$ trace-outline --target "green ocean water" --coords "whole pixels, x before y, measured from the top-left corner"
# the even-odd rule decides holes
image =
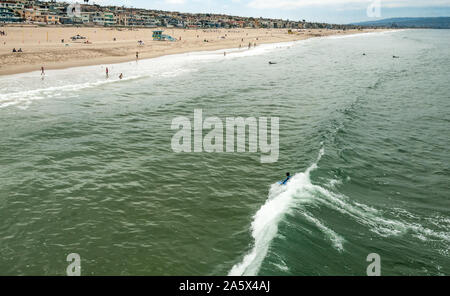
[[[225,58],[222,51],[180,55],[110,66],[111,78],[105,79],[103,66],[48,71],[43,80],[37,72],[0,78],[0,275],[66,275],[68,253],[80,254],[82,275],[366,275],[368,254],[380,254],[382,275],[450,275],[450,169],[450,51],[450,30],[408,30],[336,38],[320,38],[289,44],[263,45],[248,51],[230,50]],[[204,117],[279,117],[279,162],[262,165],[259,153],[174,153],[170,144],[175,131],[171,129],[172,120],[181,115],[193,119],[195,109],[202,109]],[[276,184],[289,170],[294,176],[290,183],[282,188]],[[117,80],[118,73],[124,73],[125,80]]]

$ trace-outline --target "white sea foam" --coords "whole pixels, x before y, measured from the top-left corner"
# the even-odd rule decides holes
[[[395,218],[391,218],[385,217],[385,213],[372,207],[359,203],[351,201],[347,196],[337,193],[332,192],[316,185],[313,185],[315,192],[314,202],[322,206],[325,206],[341,213],[351,218],[360,224],[366,226],[371,231],[381,237],[385,237],[403,235],[410,231],[412,235],[422,240],[437,239],[448,244],[450,241],[450,235],[448,232],[439,230],[434,230],[424,227],[417,222],[405,222],[410,219],[403,219],[399,216]],[[411,213],[402,210],[402,216],[411,217]]]
[[[252,236],[254,240],[253,248],[238,264],[234,265],[228,275],[233,276],[248,276],[257,275],[261,265],[268,252],[271,242],[277,235],[279,222],[295,207],[295,211],[299,211],[302,217],[317,228],[331,244],[336,251],[343,252],[345,240],[343,236],[337,233],[318,218],[313,216],[305,206],[312,203],[320,207],[326,207],[349,217],[375,234],[381,237],[399,236],[408,233],[422,241],[437,240],[444,244],[444,249],[449,247],[450,235],[445,229],[435,230],[427,228],[417,222],[407,222],[399,216],[392,218],[385,217],[385,213],[372,207],[351,200],[346,196],[329,190],[317,185],[311,184],[310,173],[316,169],[325,150],[321,149],[318,159],[305,172],[296,174],[286,186],[272,185],[268,199],[256,214],[251,225]],[[402,210],[400,215],[412,216],[409,212]]]
[[[376,32],[365,32],[354,34],[338,35],[334,35],[323,37],[320,38],[337,39],[353,38],[358,37],[369,37],[373,36],[390,34],[394,33],[401,32],[408,30],[409,29],[399,29],[395,30],[392,30]]]
[[[343,237],[339,235],[331,229],[318,219],[309,214],[305,212],[304,211],[303,215],[306,219],[315,225],[331,242],[334,248],[338,250],[339,252],[343,252],[344,250],[343,244],[345,240],[344,239]]]
[[[195,71],[204,63],[260,55],[291,46],[296,42],[287,42],[275,44],[264,44],[251,49],[232,49],[178,54],[143,60],[111,65],[101,65],[80,67],[58,70],[47,70],[43,78],[39,72],[32,72],[0,77],[0,88],[2,92],[0,96],[0,108],[15,106],[22,108],[28,107],[33,101],[57,97],[63,97],[84,89],[149,77],[153,79],[169,79]],[[109,67],[109,79],[105,79],[106,67]],[[119,74],[124,73],[124,78],[120,81]],[[226,57],[222,56],[224,51],[228,53]]]
[[[270,190],[268,199],[255,215],[251,226],[254,243],[253,249],[243,258],[242,262],[235,265],[229,273],[232,276],[238,276],[242,275],[251,276],[257,274],[264,259],[269,249],[271,243],[278,231],[278,225],[283,217],[294,204],[296,196],[300,196],[298,193],[305,190],[312,185],[310,179],[310,173],[317,168],[317,164],[325,151],[322,149],[316,162],[309,167],[306,171],[295,175],[286,186],[281,186],[277,184],[273,184]]]
[[[288,266],[286,264],[283,260],[280,259],[280,263],[273,263],[274,266],[278,269],[284,272],[288,272],[289,270]]]
[[[202,63],[261,55],[282,49],[287,49],[293,46],[306,43],[318,38],[270,44],[262,44],[249,50],[245,47],[241,49],[234,48],[222,50],[195,52],[162,56],[157,58],[141,60],[137,63],[133,61],[111,65],[85,66],[59,70],[48,70],[43,80],[39,71],[5,76],[0,76],[0,88],[2,92],[0,96],[0,108],[15,106],[25,110],[33,101],[58,97],[63,97],[75,92],[88,88],[94,88],[104,85],[148,77],[155,79],[164,79],[176,77],[196,70]],[[110,79],[105,79],[106,66],[110,71]],[[348,36],[359,36],[372,33],[362,33]],[[122,81],[118,77],[121,72],[125,77]],[[335,36],[328,36],[322,38],[332,38]],[[222,56],[224,52],[228,52],[226,56]]]

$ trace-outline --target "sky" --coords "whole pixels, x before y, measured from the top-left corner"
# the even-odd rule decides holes
[[[303,20],[316,22],[339,23],[339,24],[395,17],[425,17],[450,16],[450,0],[93,0],[90,4],[112,5],[163,10],[185,12],[217,13],[242,16],[278,18],[293,20]],[[66,2],[75,2],[75,0],[66,0]]]

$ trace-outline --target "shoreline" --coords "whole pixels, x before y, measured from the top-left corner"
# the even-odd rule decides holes
[[[42,66],[47,70],[65,69],[85,66],[106,65],[113,65],[137,60],[135,52],[139,52],[139,60],[145,60],[170,55],[197,52],[227,50],[240,48],[247,48],[249,43],[253,45],[272,44],[299,41],[317,37],[344,36],[389,31],[384,29],[348,30],[348,31],[316,29],[306,30],[299,34],[289,34],[287,29],[272,30],[266,29],[250,29],[230,30],[226,29],[212,30],[184,30],[178,29],[172,30],[172,34],[180,35],[179,41],[173,42],[148,40],[149,30],[141,30],[139,35],[136,31],[126,32],[120,32],[100,28],[89,28],[83,30],[85,35],[90,36],[89,41],[93,44],[85,44],[77,42],[57,42],[61,36],[67,36],[74,33],[77,29],[71,28],[52,28],[60,35],[51,32],[53,41],[41,42],[38,38],[42,38],[42,33],[46,34],[45,38],[49,39],[49,28],[28,28],[29,32],[25,32],[24,28],[20,28],[22,33],[22,41],[19,34],[15,34],[10,42],[2,39],[0,47],[0,76],[4,76],[39,71]],[[24,53],[8,53],[10,47],[23,49]],[[34,37],[36,29],[40,31],[35,38],[25,39],[27,33]],[[112,36],[121,35],[119,40],[111,42]],[[145,45],[137,46],[137,40],[143,40]],[[138,38],[142,36],[147,38]]]

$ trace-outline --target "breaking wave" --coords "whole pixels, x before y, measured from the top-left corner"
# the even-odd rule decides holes
[[[228,274],[231,276],[239,276],[244,275],[249,276],[257,274],[262,263],[269,249],[271,242],[277,234],[278,230],[278,225],[283,217],[294,204],[297,192],[301,191],[312,185],[310,179],[310,173],[317,168],[317,165],[324,153],[324,149],[321,149],[318,159],[303,173],[296,174],[286,186],[281,186],[278,184],[273,184],[270,190],[268,199],[255,215],[251,226],[254,243],[253,249],[243,258],[242,262],[235,265]]]
[[[411,222],[404,221],[416,216],[402,209],[393,209],[389,215],[396,218],[388,218],[384,215],[389,213],[352,201],[345,195],[331,191],[311,182],[310,173],[318,168],[318,164],[324,154],[324,149],[322,148],[316,161],[304,172],[296,174],[286,186],[281,186],[277,184],[272,185],[266,202],[259,210],[253,218],[251,230],[254,241],[252,250],[244,256],[241,262],[234,265],[229,273],[230,276],[253,276],[258,274],[261,265],[269,250],[272,240],[277,236],[279,223],[294,207],[305,220],[314,225],[337,252],[345,252],[345,238],[326,225],[326,223],[308,212],[307,204],[314,204],[320,207],[326,207],[350,218],[357,223],[366,227],[373,233],[381,237],[399,236],[409,233],[414,237],[423,241],[430,240],[437,240],[444,244],[443,249],[448,249],[450,245],[450,234],[446,230],[449,225],[442,225],[442,221],[436,224],[439,229],[433,230],[422,226],[419,222],[419,217]],[[283,264],[288,268],[289,261]]]

